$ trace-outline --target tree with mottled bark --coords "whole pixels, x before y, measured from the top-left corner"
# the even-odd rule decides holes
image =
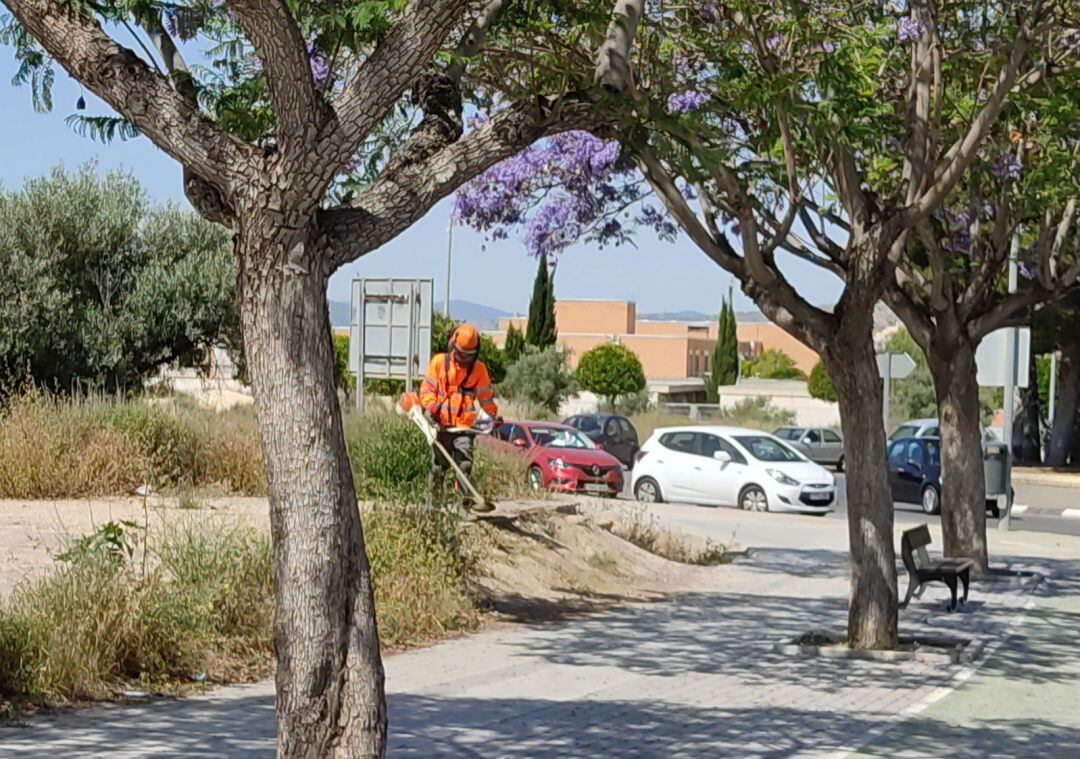
[[[36,105],[46,107],[53,65],[57,63],[116,112],[99,116],[73,115],[77,127],[101,137],[143,135],[183,166],[185,194],[199,213],[232,229],[242,333],[268,477],[277,603],[276,627],[278,755],[285,757],[380,756],[385,753],[387,718],[370,573],[334,383],[326,288],[331,273],[402,233],[462,183],[543,136],[595,124],[590,102],[618,83],[618,62],[629,57],[633,34],[604,35],[623,2],[591,2],[556,26],[528,4],[434,0],[340,3],[229,0],[218,2],[3,0],[14,17],[2,31],[20,63],[17,80],[33,85]],[[487,57],[486,40],[508,31],[519,36],[514,59],[525,63],[568,38],[606,56],[586,77],[549,79],[507,98],[469,78],[473,64]],[[188,66],[181,53],[184,46],[200,46],[212,65]],[[467,130],[462,115],[467,98],[487,113]],[[108,28],[129,30],[141,49],[132,51],[110,36]]]
[[[1055,44],[1059,7],[1052,3],[986,3],[980,44],[959,45],[952,53],[950,72],[982,71],[987,86],[957,114],[928,110],[923,84],[935,51],[926,31],[930,22],[946,25],[945,38],[963,39],[979,13],[961,13],[957,3],[936,4],[937,20],[927,21],[925,4],[887,5],[785,2],[764,7],[748,0],[648,11],[638,26],[639,41],[625,97],[606,101],[614,127],[597,134],[616,139],[664,208],[656,210],[617,161],[597,182],[602,192],[568,191],[564,199],[572,214],[540,202],[531,218],[491,189],[500,172],[497,166],[470,185],[459,205],[479,228],[499,231],[499,214],[507,226],[523,224],[526,238],[554,251],[574,242],[562,221],[569,217],[582,238],[619,243],[627,239],[626,217],[668,236],[672,221],[711,259],[732,275],[769,318],[819,353],[837,389],[844,435],[849,447],[847,486],[853,585],[848,618],[849,642],[855,647],[888,648],[897,644],[897,611],[893,510],[886,478],[882,399],[872,337],[874,309],[908,252],[913,232],[939,211],[974,165],[1011,92],[1035,80],[1045,48]],[[832,311],[821,308],[794,287],[779,262],[795,257],[833,273],[845,287]],[[481,187],[499,213],[475,212],[473,187]],[[547,199],[545,177],[531,183]]]

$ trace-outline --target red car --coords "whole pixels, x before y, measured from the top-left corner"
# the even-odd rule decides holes
[[[584,434],[567,425],[545,422],[506,422],[494,431],[488,440],[493,447],[520,452],[529,459],[528,480],[535,489],[546,488],[559,491],[587,493],[614,497],[623,490],[622,466],[612,455],[601,450]]]

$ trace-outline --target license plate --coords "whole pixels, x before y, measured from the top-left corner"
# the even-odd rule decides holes
[[[601,492],[606,493],[609,489],[607,485],[603,483],[586,483],[584,487],[587,492]]]
[[[809,492],[807,497],[811,500],[816,501],[827,501],[831,499],[831,494],[827,492]]]

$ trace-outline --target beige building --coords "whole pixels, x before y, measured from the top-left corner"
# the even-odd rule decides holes
[[[644,321],[638,318],[634,302],[609,300],[575,300],[563,299],[556,302],[556,324],[560,343],[569,348],[571,364],[576,366],[577,359],[586,351],[604,342],[614,342],[630,348],[640,358],[647,378],[702,380],[708,372],[711,357],[717,338],[717,322]],[[775,325],[764,323],[738,325],[738,335],[741,355],[755,355],[767,348],[779,348],[792,357],[800,368],[808,373],[818,359],[816,354]],[[491,334],[499,346],[504,343],[506,330],[512,325],[525,331],[527,317],[508,317],[499,320],[499,330]]]

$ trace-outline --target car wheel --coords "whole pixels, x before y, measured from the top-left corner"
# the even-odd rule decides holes
[[[843,472],[845,463],[842,455],[838,460],[836,464],[835,468],[837,472]]]
[[[528,470],[527,479],[530,488],[536,491],[542,490],[544,485],[543,480],[543,472],[539,467],[533,466]]]
[[[924,513],[929,515],[933,515],[939,513],[940,507],[940,496],[937,489],[933,485],[929,485],[923,488],[921,499],[921,506]]]
[[[992,518],[996,519],[1000,519],[1000,509],[997,504],[996,500],[987,500],[987,510]]]
[[[749,485],[740,493],[739,500],[739,505],[743,510],[759,512],[765,512],[769,510],[767,497],[764,491],[758,486],[754,485]]]
[[[663,501],[659,485],[656,481],[648,477],[644,477],[635,485],[634,492],[635,498],[639,501],[647,503],[662,503]]]

